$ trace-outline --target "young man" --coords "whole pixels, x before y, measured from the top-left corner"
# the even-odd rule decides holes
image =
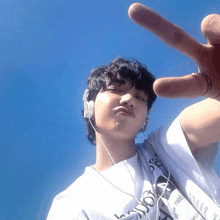
[[[96,163],[86,169],[84,174],[80,177],[69,187],[55,198],[47,219],[155,219],[220,219],[220,187],[219,178],[214,170],[214,161],[218,147],[216,142],[220,140],[219,132],[220,124],[220,101],[213,99],[207,99],[185,109],[169,128],[161,128],[153,133],[141,144],[135,146],[135,138],[137,133],[145,130],[149,119],[148,113],[156,97],[153,91],[153,82],[155,91],[161,94],[167,89],[167,80],[154,83],[154,78],[145,67],[136,61],[130,61],[126,59],[117,58],[108,65],[93,70],[88,79],[88,86],[84,95],[84,116],[86,120],[88,131],[87,137],[91,143],[96,145]],[[215,57],[214,53],[210,63],[205,65],[199,65],[200,69],[205,69],[209,72],[208,67],[213,70],[211,74],[194,74],[181,81],[185,85],[190,82],[197,82],[199,89],[187,91],[178,91],[180,96],[197,96],[192,92],[213,96],[218,88],[213,80],[218,69],[215,63]],[[143,12],[139,5],[135,5],[139,15]],[[173,95],[169,90],[166,94]],[[220,98],[216,94],[216,99]]]
[[[84,98],[85,106],[87,113],[83,112],[86,119],[88,131],[87,137],[91,143],[96,145],[96,164],[86,168],[85,173],[79,178],[66,190],[55,198],[48,219],[159,219],[189,219],[198,214],[198,219],[202,219],[201,214],[205,217],[217,214],[218,207],[215,203],[219,202],[220,187],[219,180],[213,168],[213,163],[217,150],[217,144],[212,144],[208,148],[196,151],[193,143],[182,128],[180,123],[181,119],[184,126],[184,114],[190,114],[192,119],[197,123],[196,117],[200,119],[199,115],[192,116],[193,109],[186,109],[173,123],[168,129],[160,129],[155,132],[141,145],[135,146],[135,137],[139,131],[144,131],[148,120],[147,115],[156,97],[152,89],[154,78],[145,67],[136,61],[130,61],[126,59],[117,58],[108,65],[93,70],[88,79],[88,86]],[[212,101],[213,105],[220,107],[220,103]],[[188,202],[185,198],[190,199]]]

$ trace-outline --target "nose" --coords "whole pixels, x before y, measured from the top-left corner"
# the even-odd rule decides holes
[[[131,93],[127,93],[123,95],[120,100],[120,104],[123,105],[127,106],[133,109],[135,106],[135,101],[134,97]]]

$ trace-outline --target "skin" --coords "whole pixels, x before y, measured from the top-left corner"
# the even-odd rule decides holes
[[[135,3],[130,6],[128,13],[129,17],[135,22],[158,37],[168,45],[191,58],[198,65],[198,72],[205,73],[211,81],[212,87],[210,92],[206,93],[207,89],[207,80],[202,76],[196,73],[189,74],[183,77],[171,77],[158,79],[154,84],[154,90],[157,95],[167,98],[182,98],[180,97],[192,98],[203,95],[210,97],[183,110],[180,115],[180,122],[187,141],[192,153],[196,153],[198,149],[209,146],[211,144],[220,140],[220,110],[220,92],[219,88],[220,82],[220,64],[219,60],[220,56],[220,15],[216,14],[209,15],[204,18],[201,24],[201,29],[207,41],[207,44],[202,44],[200,43],[182,29],[168,21],[158,14],[145,6],[138,3]]]
[[[220,93],[219,89],[220,81],[220,62],[218,62],[220,55],[220,15],[212,14],[203,19],[201,26],[202,32],[207,40],[207,44],[202,44],[197,41],[180,28],[145,6],[138,3],[135,3],[130,6],[128,13],[132,20],[154,34],[167,44],[177,50],[193,59],[196,63],[198,67],[198,71],[206,74],[210,78],[212,85],[212,90],[204,95],[209,98],[185,109],[180,115],[180,122],[187,141],[193,154],[199,149],[207,146],[212,143],[220,140],[219,130],[220,126]],[[97,130],[96,135],[97,151],[95,169],[102,171],[114,165],[99,138],[99,135],[105,144],[114,160],[116,164],[135,155],[135,137],[139,130],[147,114],[147,107],[137,97],[139,91],[129,87],[121,90],[124,92],[117,92],[110,90],[98,93],[95,103],[95,117],[94,115],[95,126]],[[207,90],[207,82],[205,78],[197,73],[194,73],[183,77],[171,77],[158,79],[154,84],[154,90],[157,95],[168,98],[179,98],[184,97],[191,98],[203,95]],[[131,105],[135,117],[122,113],[115,113],[116,107],[123,107],[131,109]]]
[[[113,165],[113,164],[102,143],[99,138],[99,135],[105,144],[111,155],[116,163],[134,156],[135,154],[135,138],[143,123],[147,116],[147,97],[144,92],[136,89],[133,86],[132,88],[130,83],[126,82],[126,84],[119,86],[118,84],[107,87],[106,91],[100,91],[97,95],[95,102],[95,113],[94,118],[96,130],[96,161],[95,168],[100,171],[102,171]]]
[[[180,115],[180,121],[187,140],[192,153],[196,153],[198,149],[209,146],[212,143],[220,141],[220,106],[220,102],[214,99],[209,98],[197,103],[183,110]]]
[[[213,98],[219,101],[220,97],[219,85],[220,83],[220,64],[219,60],[220,54],[220,15],[214,14],[208,16],[204,18],[201,24],[201,29],[208,42],[207,44],[202,44],[200,43],[182,29],[168,21],[158,14],[145,6],[138,3],[135,3],[130,6],[128,13],[129,17],[135,22],[158,37],[168,45],[193,59],[196,63],[200,72],[207,74],[211,80],[212,84],[212,90],[204,96]],[[157,95],[168,98],[177,98],[184,97],[191,98],[203,95],[206,91],[207,87],[207,82],[202,75],[192,74],[182,77],[173,77],[157,79],[154,85],[154,90]]]

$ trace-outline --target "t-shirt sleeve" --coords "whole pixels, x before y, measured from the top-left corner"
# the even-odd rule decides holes
[[[203,149],[201,149],[193,156],[187,143],[185,136],[181,127],[179,117],[177,117],[174,121],[169,128],[165,128],[161,127],[148,137],[153,144],[156,151],[159,155],[166,168],[171,171],[171,174],[175,172],[175,167],[177,166],[189,176],[192,181],[193,181],[204,191],[211,197],[214,196],[219,203],[220,198],[218,198],[220,193],[220,180],[214,169],[215,158],[217,154],[218,150],[218,143],[215,143]]]

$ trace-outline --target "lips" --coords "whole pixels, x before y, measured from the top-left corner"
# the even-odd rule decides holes
[[[116,113],[121,113],[122,115],[129,116],[133,118],[135,118],[135,116],[132,110],[129,109],[124,107],[117,107],[116,109]]]

